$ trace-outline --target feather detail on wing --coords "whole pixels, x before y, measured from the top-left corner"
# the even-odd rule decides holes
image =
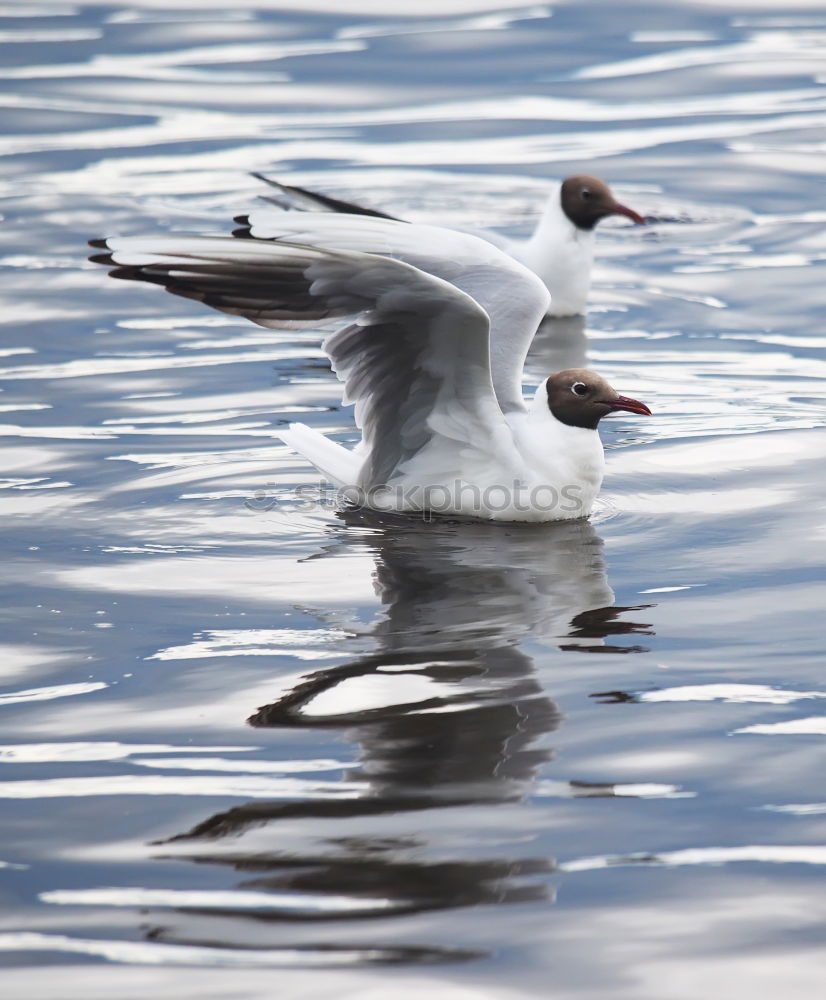
[[[110,252],[94,259],[116,267],[115,275],[159,283],[173,292],[198,299],[227,312],[238,312],[272,327],[317,322],[317,318],[355,315],[357,319],[327,338],[324,346],[345,389],[345,401],[353,403],[366,448],[358,485],[368,489],[386,484],[404,471],[402,467],[424,449],[449,439],[452,453],[463,447],[482,453],[509,444],[510,432],[495,397],[490,373],[489,316],[472,297],[446,281],[401,261],[352,250],[331,250],[280,242],[258,242],[216,237],[167,237],[159,238],[112,238],[102,242]]]
[[[352,307],[318,299],[309,294],[310,283],[304,275],[306,260],[287,251],[277,269],[273,268],[273,254],[267,245],[235,241],[225,237],[171,236],[150,237],[120,237],[91,241],[91,245],[110,251],[91,256],[91,261],[113,267],[110,277],[159,284],[171,293],[200,301],[222,312],[245,317],[266,328],[291,328],[316,324],[327,319],[345,316],[352,312]]]
[[[419,269],[449,282],[474,298],[489,315],[491,324],[490,343],[492,372],[497,399],[504,412],[524,410],[521,381],[524,361],[535,333],[548,307],[548,291],[539,278],[504,252],[478,236],[441,228],[345,214],[289,213],[263,208],[250,213],[244,233],[249,241],[284,241],[380,254],[404,261]]]

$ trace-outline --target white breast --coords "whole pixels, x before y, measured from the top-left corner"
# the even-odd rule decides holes
[[[604,453],[600,437],[596,430],[569,426],[558,421],[548,409],[545,385],[541,384],[537,391],[528,414],[509,416],[508,420],[525,463],[538,487],[545,487],[549,497],[555,489],[559,497],[559,515],[567,518],[587,516],[599,491],[604,473]]]
[[[573,519],[588,516],[601,484],[604,470],[604,451],[597,431],[573,427],[558,422],[548,408],[544,383],[527,412],[507,414],[508,433],[458,447],[447,439],[435,439],[407,463],[390,485],[369,497],[369,505],[385,509],[452,514],[492,520],[534,522]]]

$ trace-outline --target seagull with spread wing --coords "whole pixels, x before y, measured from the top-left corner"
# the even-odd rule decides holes
[[[544,521],[588,516],[601,484],[605,460],[596,427],[603,416],[618,411],[650,415],[647,405],[617,393],[603,378],[585,369],[569,369],[547,377],[527,403],[522,394],[522,368],[533,335],[548,306],[548,289],[534,273],[488,242],[473,235],[368,216],[282,212],[280,225],[265,241],[203,236],[112,237],[92,243],[106,252],[91,259],[114,267],[112,276],[161,284],[172,292],[271,328],[317,325],[349,317],[323,344],[344,387],[345,403],[353,403],[363,442],[351,451],[303,424],[293,424],[280,436],[355,502],[380,510],[439,513],[509,521]]]

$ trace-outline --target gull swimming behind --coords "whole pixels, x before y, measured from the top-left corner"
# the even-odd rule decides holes
[[[549,195],[542,214],[531,236],[526,239],[510,238],[491,230],[474,231],[473,235],[479,235],[522,263],[540,277],[550,293],[547,315],[560,317],[584,313],[591,285],[595,245],[595,230],[598,223],[609,216],[624,216],[637,225],[645,225],[645,218],[616,199],[608,185],[600,179],[589,175],[576,175],[564,179]],[[259,173],[252,175],[271,186],[278,193],[269,199],[281,209],[359,215],[403,221],[379,211],[296,186],[284,184]],[[279,227],[278,212],[262,207],[238,218],[241,227],[236,235],[268,240]]]

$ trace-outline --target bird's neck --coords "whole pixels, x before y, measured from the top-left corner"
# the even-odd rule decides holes
[[[562,244],[574,242],[589,246],[593,241],[594,231],[578,229],[564,211],[561,202],[560,188],[556,187],[551,193],[546,203],[542,214],[529,242],[537,251]]]
[[[548,312],[552,315],[573,315],[584,311],[590,286],[594,249],[594,231],[579,230],[562,210],[558,188],[550,197],[534,232],[521,251],[519,258],[541,278],[549,289],[552,299]]]
[[[536,482],[551,484],[560,492],[565,486],[567,502],[577,505],[577,510],[564,516],[587,516],[601,485],[604,469],[604,453],[600,438],[596,430],[565,425],[553,415],[547,405],[547,395],[544,382],[539,387],[527,411],[520,414],[507,414],[507,419],[522,460]]]

